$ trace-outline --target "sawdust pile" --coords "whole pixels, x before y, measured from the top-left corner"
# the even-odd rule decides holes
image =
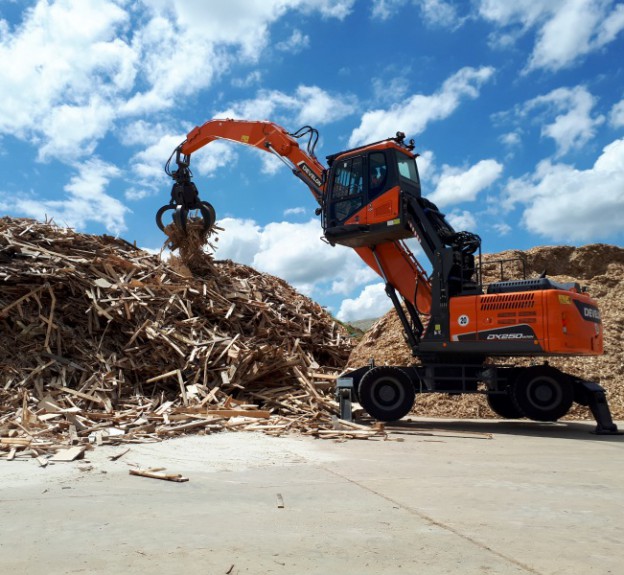
[[[616,246],[601,244],[593,244],[577,248],[568,246],[538,247],[526,251],[512,250],[494,254],[484,255],[484,284],[500,280],[501,266],[490,262],[497,260],[515,260],[503,264],[503,279],[521,278],[523,266],[517,260],[524,261],[527,277],[536,277],[545,271],[548,277],[560,282],[577,281],[587,288],[591,296],[597,300],[601,311],[605,335],[604,341],[605,353],[599,357],[550,358],[551,364],[565,371],[600,383],[606,390],[613,418],[624,419],[624,249]],[[391,311],[374,324],[349,357],[349,367],[365,366],[373,356],[378,365],[412,365],[416,363],[404,341],[403,331],[396,312]],[[464,417],[497,417],[490,411],[484,398],[473,396],[449,396],[441,394],[433,394],[417,398],[414,413],[425,416]],[[567,418],[592,418],[588,409],[576,405]],[[530,360],[512,359],[515,364],[525,364]]]
[[[114,437],[131,440],[153,440],[189,430],[204,431],[235,427],[232,415],[244,416],[243,428],[252,416],[255,429],[263,425],[278,433],[289,429],[312,430],[329,421],[335,405],[331,397],[331,373],[345,364],[352,347],[345,331],[316,303],[296,291],[284,281],[229,261],[215,261],[200,250],[206,238],[192,236],[183,249],[182,257],[166,262],[118,238],[89,235],[27,219],[0,218],[0,439],[5,447],[30,438],[29,447],[36,450],[33,438],[46,438],[50,445],[71,435],[81,441],[97,430],[116,429]]]

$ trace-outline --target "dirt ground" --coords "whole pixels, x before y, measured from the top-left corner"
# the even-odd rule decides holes
[[[86,454],[85,460],[39,467],[36,460],[0,461],[0,549],[3,573],[38,575],[75,574],[187,574],[292,573],[389,574],[403,573],[508,575],[619,574],[621,570],[621,535],[624,530],[624,437],[593,436],[591,422],[544,424],[518,421],[417,419],[390,429],[389,441],[325,441],[295,436],[276,438],[254,433],[223,433],[207,436],[190,436],[159,443],[134,445],[115,462],[109,458],[124,452],[124,447],[100,447]],[[129,469],[159,468],[188,477],[189,482],[175,483],[129,475]]]

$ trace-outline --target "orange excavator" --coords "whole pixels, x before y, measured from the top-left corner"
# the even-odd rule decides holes
[[[349,373],[343,388],[372,416],[383,421],[396,421],[411,411],[417,394],[441,392],[450,394],[485,393],[492,410],[503,418],[527,418],[539,421],[555,421],[566,415],[574,402],[589,406],[597,422],[597,433],[616,433],[602,386],[565,373],[544,362],[528,366],[497,364],[494,359],[510,356],[536,358],[577,355],[594,356],[603,353],[603,329],[598,305],[577,283],[560,284],[546,277],[494,282],[485,289],[482,282],[481,239],[468,231],[456,231],[436,206],[422,196],[413,140],[408,141],[401,131],[390,138],[327,156],[327,167],[314,155],[319,133],[308,125],[293,133],[271,122],[224,119],[213,119],[192,129],[172,154],[164,169],[174,181],[170,203],[159,209],[156,219],[159,227],[164,230],[163,215],[172,210],[174,224],[185,231],[189,214],[197,212],[207,230],[215,223],[215,208],[200,199],[190,171],[191,154],[215,140],[227,140],[260,149],[279,157],[309,189],[318,203],[324,237],[330,244],[350,247],[385,281],[385,288],[405,331],[406,341],[420,365],[412,366],[377,366],[371,364]],[[428,275],[404,241],[416,237],[432,267]]]

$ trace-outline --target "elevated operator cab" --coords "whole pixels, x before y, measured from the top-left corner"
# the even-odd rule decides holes
[[[351,247],[369,246],[413,236],[405,216],[408,196],[415,199],[421,198],[420,182],[415,157],[411,152],[411,147],[404,144],[402,134],[397,137],[368,146],[346,151],[327,157],[329,168],[327,179],[327,189],[323,213],[323,226],[326,238],[332,245],[339,244]]]

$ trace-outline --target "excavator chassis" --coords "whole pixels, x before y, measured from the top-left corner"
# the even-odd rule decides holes
[[[443,393],[454,395],[470,393],[486,395],[491,409],[504,419],[515,419],[526,418],[541,422],[556,421],[566,415],[574,402],[589,407],[597,425],[593,433],[601,435],[621,434],[612,419],[603,386],[568,374],[546,364],[523,367],[505,365],[442,363],[406,367],[388,366],[376,366],[371,364],[348,373],[337,380],[337,398],[339,405],[339,414],[342,419],[350,420],[352,411],[351,403],[357,401],[373,418],[386,422],[399,420],[410,412],[419,393]]]

